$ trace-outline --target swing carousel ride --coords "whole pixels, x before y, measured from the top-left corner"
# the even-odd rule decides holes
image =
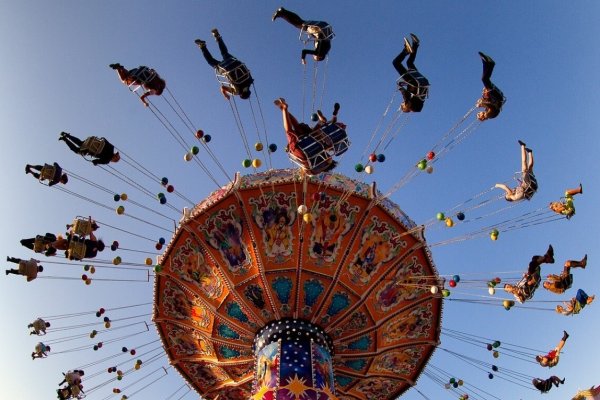
[[[444,306],[490,306],[502,311],[514,309],[551,311],[564,300],[563,315],[585,314],[594,296],[539,301],[543,277],[523,270],[450,272],[458,266],[436,268],[433,248],[477,239],[495,243],[514,231],[554,223],[564,223],[575,214],[574,201],[584,202],[581,186],[554,203],[563,209],[549,209],[546,200],[536,203],[538,185],[532,171],[524,169],[500,184],[437,211],[417,224],[392,198],[410,182],[435,176],[434,167],[466,139],[488,124],[476,113],[487,103],[474,101],[403,173],[390,174],[376,184],[379,171],[388,168],[400,134],[417,125],[422,113],[406,111],[401,94],[414,89],[422,105],[430,95],[429,81],[415,69],[402,74],[379,122],[366,142],[353,128],[352,117],[344,117],[344,95],[338,123],[338,103],[329,122],[319,112],[329,82],[328,65],[330,56],[318,61],[310,60],[302,67],[302,121],[308,108],[310,132],[283,150],[279,125],[268,126],[264,116],[275,115],[269,99],[262,97],[260,72],[232,57],[217,68],[217,85],[223,87],[239,139],[196,125],[175,94],[162,72],[143,66],[129,70],[118,64],[110,64],[132,95],[144,100],[133,112],[149,114],[156,129],[164,129],[183,151],[183,164],[196,164],[206,177],[190,191],[178,176],[166,177],[139,159],[144,155],[121,145],[118,135],[83,139],[78,151],[86,161],[98,160],[114,145],[107,159],[88,166],[82,159],[76,169],[49,163],[39,167],[38,180],[64,196],[77,198],[89,208],[67,226],[68,233],[39,235],[27,242],[46,268],[32,279],[81,280],[83,286],[153,283],[153,296],[132,305],[131,297],[112,307],[95,298],[96,309],[30,318],[31,335],[37,336],[32,359],[90,350],[98,354],[115,345],[122,351],[63,367],[65,385],[57,390],[59,399],[161,398],[172,399],[198,395],[207,400],[341,400],[394,399],[412,394],[428,399],[424,378],[456,399],[501,399],[486,386],[495,376],[523,391],[544,391],[531,382],[546,371],[519,370],[496,359],[502,354],[528,364],[546,350],[483,334],[454,329],[442,316]],[[324,21],[305,21],[300,30],[300,44],[309,51],[326,40],[335,44],[346,39]],[[242,172],[231,174],[231,168],[215,150],[218,141],[228,142],[227,159],[242,151]],[[508,203],[498,187],[518,186],[527,196]],[[155,383],[168,376],[176,376],[167,391],[151,393]],[[52,274],[63,266],[83,268],[80,276]],[[437,364],[437,354],[466,365],[461,369]],[[292,121],[282,98],[275,102],[286,123]],[[415,54],[420,39],[412,34],[405,55]],[[575,398],[597,398],[597,389],[581,390]],[[248,100],[238,97],[242,82],[252,89]],[[587,271],[571,272],[578,286]],[[112,238],[99,246],[98,230]],[[588,256],[569,265],[585,268]],[[204,193],[191,199],[185,192],[197,192],[199,186]],[[523,160],[533,152],[522,143]],[[465,347],[479,350],[473,357],[465,353]],[[364,144],[363,154],[358,156],[357,143]],[[521,256],[526,260],[544,247]],[[195,40],[204,53],[206,42]],[[492,59],[482,54],[483,66]]]

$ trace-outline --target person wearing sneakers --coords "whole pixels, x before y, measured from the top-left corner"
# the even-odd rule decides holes
[[[573,282],[573,276],[570,272],[570,268],[581,268],[585,269],[587,262],[587,253],[582,260],[567,260],[564,264],[563,270],[560,275],[550,274],[547,276],[547,280],[543,283],[543,287],[548,290],[554,293],[559,294],[563,293],[572,286]]]
[[[492,119],[498,116],[506,100],[502,92],[491,81],[491,77],[495,64],[494,60],[490,57],[481,52],[479,52],[483,65],[483,71],[481,80],[484,85],[482,96],[476,103],[476,107],[481,108],[485,108],[485,110],[477,113],[477,119],[484,121],[488,119]]]
[[[400,54],[393,59],[393,66],[400,75],[398,83],[398,87],[403,97],[403,101],[401,108],[403,112],[421,112],[425,100],[428,96],[429,82],[417,69],[414,63],[419,45],[420,41],[416,35],[411,33],[412,44],[404,37],[404,47]],[[402,63],[408,54],[409,56],[406,63],[406,68]]]
[[[532,381],[533,386],[537,389],[542,393],[547,393],[551,389],[553,385],[557,387],[561,384],[565,383],[564,377],[562,380],[556,376],[552,376],[549,378],[544,380],[540,378],[534,378]]]
[[[306,64],[305,57],[312,54],[315,61],[323,61],[326,57],[331,48],[331,39],[333,35],[329,23],[322,21],[305,21],[295,13],[281,7],[272,15],[272,21],[274,21],[278,18],[281,18],[293,26],[305,32],[311,36],[314,42],[314,49],[303,49],[301,55],[301,60],[302,64]]]
[[[548,263],[554,263],[553,253],[553,248],[550,244],[544,256],[534,255],[529,264],[528,269],[521,280],[516,285],[506,284],[503,286],[505,291],[514,295],[517,301],[522,303],[532,298],[541,281],[541,264]]]
[[[563,348],[565,343],[569,336],[569,334],[565,331],[563,331],[563,337],[555,348],[545,355],[537,355],[535,358],[538,363],[542,366],[551,368],[557,365],[559,361],[560,352]]]
[[[10,262],[15,263],[19,265],[18,269],[9,269],[5,271],[6,275],[10,274],[21,275],[25,276],[27,279],[27,283],[37,278],[38,273],[44,270],[43,266],[39,265],[40,261],[32,258],[29,260],[23,260],[19,258],[9,257],[7,255],[7,261]]]
[[[565,315],[565,316],[579,314],[585,306],[590,304],[594,301],[595,297],[594,295],[590,296],[582,289],[578,289],[576,296],[572,298],[569,302],[563,302],[564,306],[558,305],[556,307],[556,312]]]
[[[237,95],[242,99],[248,99],[251,94],[250,87],[254,81],[246,65],[230,54],[218,30],[212,29],[212,34],[217,42],[223,61],[216,60],[207,49],[206,42],[200,39],[195,40],[196,45],[200,48],[204,57],[209,65],[214,68],[219,75],[224,76],[227,80],[229,84],[222,84],[220,90],[224,97],[229,100],[231,95]]]
[[[550,209],[558,214],[564,215],[569,220],[575,213],[575,209],[574,205],[573,196],[583,193],[582,185],[579,183],[579,187],[575,189],[570,189],[565,192],[564,201],[551,202],[549,206]]]
[[[52,186],[59,183],[65,184],[68,182],[68,178],[67,174],[62,172],[62,168],[60,167],[58,163],[54,162],[53,165],[33,165],[27,164],[25,168],[26,175],[27,174],[31,173],[36,179],[41,180],[48,180],[48,186]]]
[[[512,189],[501,183],[496,184],[495,187],[505,190],[505,199],[510,202],[525,199],[530,200],[538,189],[537,181],[533,172],[534,159],[533,158],[533,152],[531,149],[527,148],[525,143],[520,140],[518,142],[521,148],[521,176],[519,186],[513,189]]]
[[[154,69],[145,66],[141,66],[128,70],[118,63],[108,65],[110,68],[114,69],[117,73],[121,82],[128,86],[141,86],[145,91],[140,97],[140,99],[146,108],[148,106],[147,97],[151,95],[155,95],[160,96],[166,87],[166,83],[164,79],[162,79]]]
[[[104,164],[108,164],[111,162],[118,162],[120,159],[120,153],[115,151],[115,147],[104,138],[89,137],[83,141],[80,139],[66,132],[61,132],[58,140],[66,143],[70,150],[77,154],[84,155],[82,156],[88,155],[94,157],[92,161],[93,165]]]

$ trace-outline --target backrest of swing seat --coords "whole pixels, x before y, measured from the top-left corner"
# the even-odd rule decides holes
[[[86,219],[78,217],[73,220],[72,229],[73,234],[80,236],[86,236],[90,234],[92,230],[92,225],[89,219]]]
[[[141,83],[142,85],[147,83],[153,80],[157,75],[156,71],[154,69],[143,66],[138,67],[134,70],[136,70],[133,76],[138,82],[138,84]]]
[[[328,165],[327,161],[331,158],[330,154],[320,141],[315,139],[312,135],[306,136],[298,140],[297,146],[305,155],[305,160],[300,159],[293,154],[289,152],[290,159],[301,167],[316,173],[320,172],[325,169]]]
[[[333,151],[336,156],[343,154],[349,148],[350,142],[347,135],[346,131],[340,125],[333,123],[335,124],[328,124],[322,127],[322,132],[330,138],[333,145]]]
[[[76,239],[72,239],[69,243],[68,253],[68,257],[66,257],[70,260],[81,260],[85,257],[86,247],[85,243],[82,241],[77,241]]]
[[[93,136],[86,138],[81,146],[81,152],[93,155],[97,155],[101,153],[104,147],[106,142],[104,138],[100,138]]]
[[[250,71],[245,64],[233,57],[228,59],[221,62],[216,70],[217,78],[221,84],[232,86],[233,85],[242,85],[251,79]]]
[[[38,235],[35,239],[33,249],[35,253],[40,253],[44,252],[48,243],[43,236]]]
[[[312,41],[325,40],[329,40],[334,39],[335,35],[331,26],[327,22],[321,21],[305,21],[300,31],[300,40],[305,43]],[[317,38],[315,35],[316,33],[320,33],[322,37]]]
[[[418,96],[424,99],[428,97],[429,87],[430,85],[428,80],[419,72],[415,70],[408,70],[407,72],[399,77],[396,83],[400,87],[404,86],[408,88],[411,88],[416,91]],[[412,79],[407,79],[410,77]],[[416,85],[413,83],[416,82]]]
[[[51,180],[53,179],[56,172],[56,169],[54,165],[44,164],[40,172],[40,176],[39,181],[46,180]]]

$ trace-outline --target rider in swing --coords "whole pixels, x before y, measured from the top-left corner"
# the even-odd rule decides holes
[[[423,109],[424,102],[428,95],[429,82],[417,69],[414,63],[420,42],[416,35],[411,33],[412,44],[404,37],[404,47],[402,51],[393,61],[393,66],[400,75],[398,86],[404,100],[400,107],[403,112],[419,112]],[[409,54],[407,61],[407,68],[402,65],[403,60]]]
[[[229,84],[222,84],[220,90],[224,97],[229,100],[231,95],[237,95],[242,99],[248,99],[251,94],[250,87],[254,81],[246,65],[230,54],[218,30],[212,29],[212,33],[219,47],[223,60],[219,61],[214,58],[206,47],[206,42],[200,39],[194,41],[201,51],[208,64],[216,70],[218,74],[227,77]]]

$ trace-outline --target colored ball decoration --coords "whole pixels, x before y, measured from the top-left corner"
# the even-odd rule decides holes
[[[449,286],[453,288],[456,287],[456,281],[452,280],[449,281]]]
[[[300,205],[297,210],[298,212],[298,214],[303,215],[308,211],[308,209],[306,205]]]
[[[438,212],[436,215],[437,220],[441,221],[445,219],[445,214],[442,212]]]
[[[134,356],[136,354],[136,350],[135,349],[131,349],[130,351],[130,355]]]
[[[145,265],[151,265],[152,263],[152,259],[150,258],[146,258],[145,261]]]
[[[373,172],[373,166],[369,165],[368,165],[364,168],[364,172],[368,174],[372,174]]]
[[[197,155],[199,152],[199,148],[198,146],[194,146],[191,148],[191,152],[193,155]]]
[[[160,265],[156,265],[154,268],[155,273],[160,273],[162,270],[162,266]]]
[[[310,223],[313,219],[313,217],[311,213],[307,213],[303,214],[303,219],[305,223]]]
[[[252,160],[248,159],[244,159],[242,162],[242,166],[246,168],[249,168],[252,164]]]
[[[166,189],[168,193],[172,193],[174,190],[174,186],[172,185],[168,185],[166,188]]]
[[[195,134],[195,137],[198,139],[202,139],[204,135],[204,132],[201,130],[197,130]]]
[[[262,161],[261,160],[257,158],[252,161],[252,166],[255,168],[260,168],[262,164]]]
[[[377,157],[377,161],[380,162],[384,162],[385,160],[386,159],[384,154],[378,154]]]
[[[260,142],[256,142],[254,146],[256,151],[262,151],[264,147],[262,143]]]
[[[84,265],[84,271],[89,271],[90,267],[89,265]]]
[[[429,165],[425,170],[428,174],[432,174],[434,170],[432,166]]]
[[[160,237],[158,241],[159,243],[164,245],[166,242],[165,238],[164,237]]]
[[[492,369],[495,373],[496,372],[498,371],[498,367],[496,365],[492,365]]]
[[[435,286],[431,286],[430,291],[434,295],[438,293],[439,288],[438,287],[434,285]]]
[[[128,351],[127,347],[122,347],[122,352],[124,353],[128,352]]]
[[[425,170],[427,166],[427,162],[424,158],[417,163],[417,165],[418,169],[423,170]]]
[[[92,282],[91,278],[87,278],[85,281],[86,286],[87,285],[90,285]]]
[[[462,212],[458,212],[456,215],[456,216],[459,221],[463,221],[465,218],[465,214]]]
[[[447,227],[453,227],[454,225],[454,221],[449,217],[448,216],[445,220],[445,223]]]
[[[446,289],[443,289],[442,292],[442,296],[445,297],[449,297],[450,295],[450,291]]]
[[[161,184],[164,186],[166,186],[167,185],[169,181],[167,177],[163,177],[161,180]]]
[[[500,341],[494,341],[492,345],[495,349],[496,348],[500,347],[501,343]]]
[[[426,159],[430,161],[434,159],[435,155],[436,154],[432,151],[431,151],[427,153],[426,158]]]
[[[376,162],[377,160],[377,155],[373,153],[369,155],[369,161],[372,162]]]
[[[160,242],[157,242],[155,246],[156,250],[161,250],[163,246]]]
[[[486,347],[487,350],[490,351],[491,351],[493,347],[492,348],[492,344],[487,344]]]
[[[108,329],[111,327],[111,323],[109,322],[105,322],[104,325],[105,328]]]
[[[202,139],[205,143],[209,143],[211,141],[212,137],[210,135],[206,134],[207,135],[204,135]]]
[[[115,194],[113,198],[115,202],[121,201],[120,200],[120,196],[119,194]]]
[[[120,256],[116,256],[113,260],[113,264],[115,265],[119,265],[120,264],[122,260]]]
[[[192,160],[193,156],[193,154],[188,152],[189,153],[185,153],[184,158],[184,160],[189,162],[190,161]]]
[[[116,212],[118,215],[122,215],[125,211],[125,210],[124,206],[121,205],[116,208]]]
[[[493,379],[494,377],[495,376],[491,373],[489,373],[488,376],[489,379]]]
[[[456,282],[458,282],[456,283],[460,282],[460,276],[458,275],[453,275],[452,279]]]
[[[122,193],[120,196],[121,200],[126,201],[128,199],[128,195],[126,193]]]
[[[363,172],[364,168],[363,164],[357,163],[354,168],[356,172],[359,172],[357,173]]]
[[[495,288],[493,287],[489,287],[488,289],[488,293],[491,295],[495,295]]]
[[[497,351],[493,351],[493,353],[492,353],[494,358],[498,358],[499,356],[499,352]]]
[[[276,151],[277,149],[277,145],[273,143],[269,144],[269,151],[272,153]]]
[[[167,199],[166,197],[162,197],[159,199],[159,203],[161,204],[165,204],[167,203]]]

